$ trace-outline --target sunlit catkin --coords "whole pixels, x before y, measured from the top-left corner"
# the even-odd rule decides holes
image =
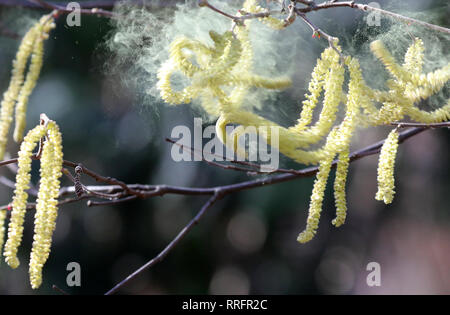
[[[342,151],[339,156],[339,160],[337,164],[336,175],[334,185],[334,191],[336,211],[336,218],[332,220],[332,224],[338,227],[345,223],[346,215],[347,211],[346,198],[346,185],[347,175],[349,164],[349,154],[348,150]]]
[[[32,52],[35,39],[37,35],[36,28],[32,27],[26,34],[22,40],[13,63],[12,75],[8,89],[4,94],[1,104],[0,123],[0,159],[4,158],[5,151],[10,127],[13,117],[12,119],[15,104],[17,100],[22,85],[24,80],[24,74],[28,59]]]
[[[10,267],[17,268],[20,263],[17,257],[17,252],[22,240],[24,218],[26,210],[28,195],[26,191],[29,188],[32,157],[32,153],[38,142],[44,135],[46,130],[44,126],[39,125],[30,131],[26,136],[20,147],[18,162],[18,169],[16,177],[16,183],[12,205],[12,210],[10,222],[8,228],[8,239],[5,245],[4,253],[6,261]]]
[[[62,147],[62,138],[58,126],[53,122],[48,123],[47,139],[43,145],[42,156],[40,160],[41,164],[40,173],[41,178],[36,208],[34,238],[30,261],[29,272],[31,285],[33,289],[37,289],[42,283],[42,269],[48,258],[50,253],[53,232],[55,228],[58,211],[57,202],[59,191],[60,183],[59,179],[62,174],[62,164],[63,160]]]
[[[317,105],[322,91],[325,83],[325,77],[328,73],[329,69],[330,60],[328,57],[327,53],[323,52],[311,74],[311,79],[308,88],[310,94],[305,94],[305,100],[303,101],[303,105],[300,118],[296,126],[294,127],[296,132],[301,132],[305,129],[307,125],[311,123],[313,116],[313,112]],[[325,51],[327,52],[331,47]]]
[[[322,205],[327,181],[331,167],[333,157],[334,156],[330,155],[320,163],[319,169],[314,185],[312,193],[310,200],[309,212],[307,220],[307,225],[305,230],[298,235],[297,241],[301,243],[305,243],[309,241],[313,238],[316,233],[318,226],[322,209]]]
[[[404,60],[404,65],[405,69],[413,73],[417,73],[417,74],[422,72],[423,61],[424,57],[424,45],[422,40],[418,38],[415,38],[413,43],[408,49],[405,55]]]
[[[16,124],[14,134],[14,140],[19,143],[22,139],[22,135],[25,128],[26,114],[26,110],[29,97],[36,84],[42,66],[43,50],[43,42],[48,36],[49,31],[55,27],[54,21],[52,15],[45,15],[28,31],[22,40],[15,58],[13,65],[12,75],[8,89],[4,94],[1,104],[0,117],[0,159],[3,159],[5,153],[9,130],[11,125],[14,108],[16,105]],[[33,54],[27,75],[25,81],[25,72],[28,60],[31,54]]]
[[[398,132],[394,129],[389,135],[385,141],[382,147],[380,154],[378,168],[378,174],[377,178],[378,184],[378,190],[375,197],[377,200],[384,201],[385,205],[386,204],[392,203],[395,192],[394,190],[395,186],[394,171],[395,159],[397,151],[398,145]]]
[[[50,120],[42,113],[41,118],[41,124],[28,132],[21,145],[18,161],[18,170],[16,178],[16,186],[12,206],[12,212],[8,230],[8,239],[5,246],[5,255],[7,263],[13,268],[17,267],[19,263],[17,252],[22,239],[24,218],[26,210],[28,196],[26,191],[29,187],[32,157],[32,153],[37,144],[41,142],[40,168],[40,183],[36,205],[34,238],[30,261],[30,282],[33,289],[38,288],[42,282],[42,269],[49,256],[52,241],[52,237],[55,227],[58,209],[58,198],[62,173],[63,156],[62,149],[62,137],[58,127],[55,122]],[[41,141],[45,136],[45,141]]]
[[[410,73],[400,65],[399,65],[391,54],[386,48],[381,40],[377,40],[370,43],[370,48],[372,52],[384,65],[389,72],[396,78],[401,81],[407,81],[410,76]]]
[[[15,113],[15,119],[14,140],[19,143],[23,137],[23,133],[25,129],[26,121],[26,115],[28,100],[36,84],[39,77],[43,62],[44,50],[44,40],[48,38],[50,32],[55,26],[54,19],[50,16],[44,16],[36,26],[36,31],[37,35],[34,43],[32,56],[28,72],[24,83],[20,91],[17,101]]]

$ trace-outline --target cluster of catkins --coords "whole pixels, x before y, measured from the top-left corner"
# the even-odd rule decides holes
[[[32,288],[38,288],[42,282],[42,269],[49,256],[58,210],[58,200],[63,159],[61,134],[56,123],[49,120],[46,124],[42,124],[29,131],[21,144],[18,161],[18,171],[16,177],[16,184],[12,206],[11,216],[8,229],[8,238],[4,247],[5,260],[10,267],[17,268],[20,262],[17,256],[18,249],[22,240],[24,219],[27,209],[28,190],[30,186],[32,157],[33,151],[42,138],[46,138],[41,144],[40,169],[40,183],[36,205],[34,237],[29,268],[30,280]]]
[[[309,242],[317,231],[327,181],[334,159],[338,157],[336,176],[334,184],[336,211],[336,217],[332,223],[336,226],[342,225],[345,221],[347,211],[345,189],[349,158],[349,145],[356,128],[390,124],[408,117],[417,122],[430,123],[450,120],[450,102],[435,111],[429,112],[419,109],[415,104],[441,90],[450,77],[450,65],[426,74],[422,72],[424,46],[421,39],[416,38],[405,54],[404,62],[400,66],[381,41],[372,42],[370,47],[373,53],[384,65],[392,77],[387,83],[388,90],[371,89],[365,82],[357,59],[350,56],[343,56],[337,40],[328,48],[324,50],[313,71],[300,116],[296,125],[287,129],[244,108],[243,104],[247,91],[251,88],[281,89],[291,86],[289,78],[263,78],[252,73],[252,58],[253,52],[249,37],[250,19],[243,25],[235,25],[234,33],[226,32],[221,35],[211,31],[210,35],[215,45],[210,47],[199,41],[181,36],[173,41],[170,47],[170,57],[161,67],[158,74],[158,89],[163,100],[170,104],[183,104],[199,98],[206,112],[217,117],[216,133],[221,142],[239,152],[239,137],[243,135],[244,128],[237,128],[227,135],[225,127],[230,124],[242,126],[267,127],[276,128],[279,139],[277,150],[296,161],[305,164],[320,164],[312,192],[306,229],[297,237],[300,243]],[[398,143],[398,133],[393,129],[382,147],[378,170],[378,190],[375,198],[391,204],[394,194],[394,164]],[[190,85],[176,92],[171,85],[171,76],[178,71],[190,79]],[[242,12],[259,13],[264,9],[257,6],[255,0],[246,0]],[[280,29],[281,22],[273,18],[259,18],[274,29]],[[313,123],[313,113],[323,92],[322,108],[318,120]],[[337,114],[342,103],[346,116],[337,124]],[[346,71],[349,72],[348,91],[343,90]],[[323,140],[324,144],[318,149],[310,148]],[[271,132],[263,135],[271,145]]]
[[[15,120],[14,141],[19,142],[22,140],[26,122],[27,103],[39,77],[43,62],[44,46],[44,40],[49,37],[49,33],[55,26],[53,15],[44,15],[26,34],[22,40],[13,63],[12,75],[8,89],[4,94],[1,104],[0,121],[0,160],[4,158],[10,126],[13,119],[13,112],[15,107]],[[30,56],[31,60],[25,77],[25,73]]]
[[[18,167],[14,195],[11,206],[6,209],[0,209],[0,256],[4,245],[4,255],[7,263],[10,267],[15,268],[19,267],[18,250],[22,240],[24,219],[28,206],[28,195],[27,191],[30,187],[31,167],[34,150],[39,143],[40,182],[36,205],[34,238],[29,267],[30,281],[33,289],[38,288],[42,282],[42,269],[49,256],[58,210],[58,199],[63,160],[62,145],[62,136],[56,123],[48,119],[44,114],[41,118],[41,124],[31,130],[23,137],[25,126],[28,99],[37,82],[42,67],[44,48],[44,40],[48,38],[50,32],[55,26],[53,15],[49,14],[42,17],[26,34],[20,44],[13,66],[11,81],[1,103],[0,126],[0,159],[4,158],[10,125],[13,119],[13,112],[15,107],[15,120],[14,141],[21,142],[18,160]],[[7,233],[8,237],[6,243],[4,244],[5,224],[8,210],[12,210]],[[25,75],[29,58],[28,73]]]

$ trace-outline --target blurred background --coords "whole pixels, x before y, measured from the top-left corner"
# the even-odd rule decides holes
[[[313,177],[233,194],[218,202],[191,233],[163,261],[141,275],[121,290],[121,294],[450,294],[450,192],[449,130],[428,130],[400,145],[396,168],[396,193],[394,202],[389,207],[375,200],[378,155],[351,163],[347,185],[348,213],[345,225],[337,229],[331,223],[335,213],[332,185],[328,185],[321,222],[315,239],[303,246],[296,242],[297,235],[305,228]],[[150,102],[104,67],[111,54],[104,44],[115,31],[107,18],[82,16],[82,27],[68,27],[62,17],[46,44],[45,61],[41,76],[30,100],[27,129],[37,124],[40,113],[44,112],[59,124],[63,133],[65,158],[80,163],[101,174],[117,178],[128,183],[163,184],[197,187],[206,187],[235,183],[259,177],[213,167],[203,162],[174,162],[170,155],[171,145],[164,141],[176,125],[192,126],[198,111],[187,105],[172,108],[155,99]],[[168,196],[135,201],[113,206],[88,207],[83,202],[61,206],[51,254],[44,268],[44,282],[39,290],[31,291],[27,270],[32,239],[34,211],[27,214],[24,239],[20,251],[22,265],[15,271],[2,262],[0,266],[0,294],[59,294],[51,289],[53,284],[72,294],[101,294],[159,253],[199,210],[206,197]],[[291,29],[307,46],[295,47],[308,53],[295,73],[297,86],[271,102],[277,102],[276,118],[289,126],[296,119],[315,59],[327,45],[325,40],[312,39],[310,29],[298,20]],[[44,11],[0,5],[0,91],[5,91],[9,82],[11,65],[21,38],[28,28]],[[330,34],[341,37],[341,43],[356,52],[363,45],[354,40],[366,26],[363,13],[347,9],[335,9],[312,15],[314,21]],[[402,6],[429,17],[432,22],[449,28],[449,1],[402,0]],[[358,149],[384,138],[391,128],[372,128],[358,133],[351,147]],[[66,285],[66,265],[77,261],[81,267],[81,287],[71,288]],[[381,287],[370,287],[366,284],[367,266],[372,261],[381,265]],[[3,185],[0,189],[0,204],[10,203],[13,191]],[[283,158],[281,167],[298,168],[304,167]],[[401,1],[377,1],[383,7],[396,7]],[[11,156],[16,156],[18,146],[11,140],[8,145]],[[382,28],[364,32],[366,39],[383,32]],[[0,175],[14,179],[14,175],[8,168],[1,168]],[[83,176],[84,185],[94,184],[90,178]],[[440,43],[448,53],[448,39]],[[151,10],[160,10],[159,1]],[[63,185],[72,184],[65,177]],[[382,18],[381,23],[393,23]]]

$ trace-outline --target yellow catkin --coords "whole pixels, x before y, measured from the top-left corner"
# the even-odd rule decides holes
[[[50,16],[43,16],[36,27],[37,36],[34,43],[30,66],[24,83],[19,94],[17,101],[15,115],[14,141],[19,142],[23,139],[23,133],[25,129],[26,121],[26,115],[28,100],[36,84],[39,77],[43,62],[44,48],[44,40],[48,38],[48,35],[51,29],[55,27],[54,19]]]
[[[47,140],[44,144],[41,160],[41,167],[40,172],[41,178],[36,208],[34,240],[30,260],[29,272],[31,285],[33,289],[39,288],[42,282],[42,269],[49,256],[52,240],[53,232],[55,228],[58,211],[57,202],[59,191],[60,183],[59,179],[62,174],[62,164],[63,160],[62,149],[62,138],[58,127],[54,122],[50,122],[48,126]]]
[[[28,133],[21,144],[18,161],[18,171],[16,177],[16,185],[12,205],[12,210],[10,222],[8,228],[8,238],[5,245],[4,254],[8,265],[13,268],[17,268],[20,263],[17,256],[17,252],[22,240],[24,217],[26,212],[26,208],[28,196],[26,190],[29,189],[31,166],[32,158],[31,160],[32,153],[38,142],[44,135],[46,130],[43,126],[37,126]]]
[[[53,158],[54,149],[51,143],[50,144],[48,139],[44,144],[40,161],[41,165],[40,170],[40,183],[36,208],[36,212],[35,214],[33,244],[31,254],[29,267],[30,281],[32,288],[35,289],[41,285],[42,281],[42,270],[45,260],[46,262],[45,253],[45,248],[48,241],[46,233],[47,217],[49,213],[50,207],[48,206],[50,197],[50,188],[52,180],[52,167],[51,162]]]
[[[189,103],[192,99],[204,96],[205,100],[210,100],[214,97],[224,99],[217,106],[227,106],[240,107],[246,89],[250,87],[257,87],[271,89],[282,89],[290,86],[291,82],[288,78],[266,78],[250,73],[252,54],[248,33],[243,26],[238,26],[237,37],[230,32],[226,32],[221,35],[214,32],[209,32],[214,43],[214,47],[209,47],[198,41],[182,37],[175,40],[170,46],[170,59],[158,70],[158,78],[157,87],[163,100],[170,104],[176,104]],[[192,80],[191,84],[180,91],[174,91],[170,80],[175,71],[179,71]],[[208,62],[200,62],[200,65],[194,65],[186,54],[185,50],[189,50],[195,53],[197,60],[203,60]],[[229,95],[223,92],[222,87],[232,86],[235,90]],[[209,111],[210,104],[203,106]],[[205,94],[209,90],[212,94]]]
[[[398,133],[396,130],[392,130],[383,145],[381,150],[379,159],[377,180],[378,182],[378,190],[376,194],[375,199],[382,201],[386,204],[392,203],[395,192],[394,190],[395,186],[394,172],[395,160],[396,155],[398,146]]]
[[[404,64],[403,66],[406,70],[417,74],[422,72],[423,61],[424,57],[424,45],[422,40],[416,37],[413,43],[408,49],[405,55],[404,60]]]
[[[1,258],[3,253],[3,249],[5,233],[6,229],[5,230],[6,217],[7,213],[5,209],[1,209],[0,212],[0,258]]]
[[[334,186],[334,191],[336,211],[336,218],[332,220],[332,224],[338,227],[345,223],[346,215],[347,211],[346,198],[346,191],[345,191],[347,175],[349,164],[349,150],[342,151],[339,156],[339,160],[337,164],[336,175]]]
[[[42,64],[43,46],[42,41],[48,37],[48,32],[55,26],[52,15],[45,15],[28,31],[22,40],[15,58],[13,65],[12,75],[8,89],[4,94],[1,104],[0,117],[0,159],[4,158],[9,131],[12,120],[13,112],[17,101],[16,114],[16,125],[14,133],[14,137],[17,142],[21,142],[23,132],[25,128],[26,112],[26,106],[30,95],[37,81]],[[28,59],[33,52],[33,55],[28,73],[24,84],[25,75]]]
[[[348,89],[346,115],[339,128],[339,133],[335,144],[340,153],[337,165],[336,176],[334,184],[334,189],[336,212],[336,217],[331,223],[338,227],[345,223],[347,209],[346,200],[346,194],[345,190],[347,175],[349,164],[349,150],[350,140],[356,126],[361,105],[364,100],[364,82],[359,63],[355,58],[347,58],[346,62],[348,66],[350,74],[349,91]]]
[[[22,40],[13,63],[12,75],[8,89],[4,94],[1,104],[0,121],[0,159],[4,158],[5,151],[10,127],[13,118],[12,118],[14,107],[24,80],[24,74],[28,59],[28,58],[32,52],[33,46],[37,35],[36,28],[32,27],[26,34]]]
[[[205,86],[212,90],[231,81],[238,80],[230,75],[233,68],[239,60],[241,50],[239,41],[234,38],[230,32],[226,32],[221,36],[216,33],[211,32],[210,35],[215,43],[215,46],[211,48],[197,41],[183,37],[176,40],[170,45],[170,59],[159,69],[157,87],[160,91],[160,95],[167,103],[176,104],[189,103],[192,99],[196,98],[202,93]],[[172,89],[171,78],[173,74],[177,70],[181,71],[187,77],[193,79],[192,84],[180,91],[175,91]],[[202,68],[193,64],[182,50],[188,49],[196,53],[199,59],[210,59],[209,63]]]
[[[307,220],[307,226],[305,230],[298,235],[297,241],[301,243],[305,243],[309,241],[313,238],[316,233],[318,226],[322,209],[322,205],[326,186],[333,158],[333,155],[329,154],[327,158],[322,160],[319,166],[319,170],[316,177],[311,197],[310,199],[309,212]]]
[[[405,92],[406,96],[414,102],[429,98],[432,95],[443,88],[445,84],[449,81],[450,77],[450,63],[442,68],[436,70],[427,74],[422,74],[413,76],[411,82],[408,82],[407,88]]]
[[[423,123],[437,123],[446,121],[450,121],[450,100],[448,100],[446,105],[433,111],[429,112],[420,109],[416,107],[412,107],[408,109],[407,113],[409,117],[416,121]]]
[[[367,110],[368,103],[364,104],[366,110],[369,114],[368,119],[374,124],[389,124],[390,122],[403,119],[406,115],[418,122],[427,123],[438,122],[447,120],[450,115],[450,109],[446,106],[431,112],[424,111],[416,107],[415,103],[428,98],[443,88],[450,78],[450,64],[427,74],[421,73],[424,57],[423,53],[424,49],[422,40],[416,38],[413,43],[408,49],[405,55],[405,60],[403,66],[400,66],[386,49],[381,41],[376,41],[371,44],[371,48],[374,54],[382,61],[385,66],[391,73],[394,79],[388,80],[387,84],[390,90],[387,92],[373,91],[367,89],[369,95],[377,101],[384,103],[382,108],[378,111],[372,109]],[[373,104],[368,106],[373,108]]]
[[[300,118],[296,126],[294,127],[296,132],[301,132],[305,129],[307,125],[311,123],[313,115],[313,112],[318,103],[319,98],[324,86],[325,81],[325,77],[329,69],[330,60],[327,58],[327,54],[323,51],[322,57],[318,59],[316,64],[311,75],[311,80],[309,84],[308,89],[310,93],[305,95],[306,100],[303,101],[303,105]]]
[[[210,36],[213,40],[215,46],[209,47],[197,41],[182,37],[175,40],[170,47],[170,59],[159,69],[157,87],[163,100],[171,104],[178,104],[187,103],[198,97],[202,100],[202,106],[209,114],[222,116],[217,123],[218,138],[227,144],[227,136],[225,132],[225,128],[229,120],[226,115],[235,114],[242,103],[249,88],[254,87],[273,89],[282,89],[290,86],[291,82],[288,78],[266,78],[251,73],[252,59],[252,49],[248,35],[248,30],[243,26],[236,26],[236,37],[229,31],[221,35],[215,32],[210,32]],[[175,71],[179,71],[192,80],[190,84],[180,91],[174,91],[171,82],[171,77]],[[195,52],[198,65],[192,64],[185,51],[186,49]],[[252,115],[247,115],[245,119],[250,125],[254,125],[252,119],[260,116]],[[231,144],[234,149],[238,149],[236,140]],[[236,134],[233,138],[238,139]],[[231,86],[231,92],[228,91]],[[212,102],[216,103],[215,107]]]
[[[396,62],[394,58],[386,48],[381,40],[376,40],[371,43],[370,46],[372,53],[379,59],[380,59],[386,68],[393,76],[402,81],[406,81],[410,77],[410,73],[409,73],[401,66]]]
[[[323,107],[318,120],[313,126],[305,130],[301,131],[307,141],[304,143],[303,147],[310,144],[316,143],[321,140],[324,136],[328,134],[336,120],[336,116],[342,97],[342,88],[344,80],[345,69],[340,63],[340,56],[334,49],[328,48],[325,52],[323,58],[329,61],[330,69],[325,79]],[[291,128],[295,132],[300,132],[295,126]]]
[[[296,161],[301,163],[308,164],[316,163],[325,156],[325,152],[323,148],[311,151],[307,151],[300,149],[319,141],[327,132],[331,127],[336,118],[335,115],[338,109],[339,104],[343,98],[342,87],[344,79],[344,70],[339,61],[339,55],[332,49],[327,49],[321,58],[331,65],[327,70],[328,72],[324,79],[325,93],[324,106],[318,122],[313,126],[303,132],[299,132],[297,128],[293,127],[288,129],[282,127],[255,114],[240,110],[236,110],[235,107],[230,107],[231,111],[223,112],[220,121],[224,130],[223,123],[227,124],[232,123],[239,124],[243,126],[255,126],[253,127],[269,126],[277,128],[279,136],[279,148],[281,152]],[[240,132],[237,128],[234,132]],[[270,145],[270,139],[266,139]]]

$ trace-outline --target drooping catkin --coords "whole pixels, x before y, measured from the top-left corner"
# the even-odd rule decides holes
[[[42,282],[42,269],[48,258],[50,253],[53,232],[55,228],[58,211],[58,198],[60,183],[59,179],[62,174],[62,164],[63,160],[62,147],[62,139],[58,127],[54,122],[50,122],[48,126],[47,139],[43,145],[40,174],[41,178],[36,208],[34,238],[29,267],[30,281],[33,289],[39,288]]]
[[[28,195],[27,190],[28,190],[31,177],[30,173],[31,171],[32,153],[38,142],[44,135],[46,131],[44,126],[39,125],[30,131],[24,139],[20,148],[18,162],[18,169],[16,177],[16,183],[12,206],[11,218],[8,228],[8,238],[5,245],[4,254],[8,265],[13,268],[17,268],[20,263],[17,256],[17,252],[22,240],[24,218],[26,210]]]
[[[347,210],[346,199],[346,183],[349,164],[350,161],[349,152],[350,141],[356,127],[359,114],[359,110],[364,100],[364,83],[359,63],[357,59],[348,57],[346,61],[350,74],[350,78],[349,82],[346,107],[346,115],[339,128],[339,135],[334,143],[339,154],[334,185],[334,191],[336,211],[336,218],[332,220],[332,224],[338,227],[345,223]]]
[[[423,41],[419,38],[415,38],[413,43],[408,49],[405,55],[404,60],[404,65],[403,65],[406,70],[409,71],[413,73],[421,73],[422,71],[423,62],[424,56],[424,46]]]
[[[37,35],[34,43],[30,66],[24,83],[20,91],[17,101],[15,113],[15,128],[13,137],[16,142],[20,142],[22,139],[26,124],[26,115],[28,100],[36,84],[40,74],[43,63],[44,49],[44,40],[48,38],[50,32],[55,26],[54,19],[50,16],[43,16],[36,27],[36,31]]]
[[[322,205],[327,181],[331,167],[333,156],[329,154],[328,158],[322,161],[319,166],[319,170],[316,178],[310,200],[309,212],[307,220],[307,225],[304,231],[299,234],[297,241],[301,243],[305,243],[311,240],[315,236],[318,226],[322,209]]]
[[[395,192],[395,182],[394,173],[395,159],[397,151],[398,145],[398,138],[399,136],[397,130],[393,129],[395,130],[391,131],[384,143],[381,150],[379,159],[377,180],[378,182],[378,190],[376,194],[375,199],[382,201],[386,204],[392,203]]]
[[[32,152],[39,142],[41,146],[40,165],[40,183],[36,205],[34,237],[29,266],[30,282],[33,289],[38,289],[42,282],[42,269],[48,258],[50,253],[53,232],[55,228],[58,211],[58,199],[60,187],[60,178],[62,174],[63,155],[62,150],[62,137],[58,125],[42,114],[41,119],[41,124],[28,132],[23,141],[19,152],[18,169],[16,180],[16,187],[14,193],[11,218],[8,229],[8,239],[5,246],[5,254],[6,262],[13,268],[17,268],[19,264],[17,252],[22,239],[24,218],[27,206],[28,195],[26,191],[29,187],[32,157]],[[45,141],[41,141],[45,136]]]
[[[4,158],[8,137],[8,135],[13,117],[14,107],[16,106],[15,116],[16,122],[14,133],[14,138],[16,142],[21,142],[24,129],[25,131],[26,111],[29,97],[36,84],[42,66],[43,52],[43,41],[47,38],[51,29],[55,27],[53,16],[50,14],[42,17],[26,34],[23,38],[17,52],[15,60],[13,62],[13,67],[12,74],[9,86],[3,97],[1,104],[0,117],[0,160]],[[32,53],[32,57],[27,76],[25,81],[25,72],[29,58]]]
[[[307,125],[311,123],[313,116],[313,112],[317,105],[319,100],[320,95],[323,89],[325,82],[325,76],[328,74],[330,61],[324,51],[321,56],[317,61],[317,63],[313,70],[308,88],[310,94],[305,94],[305,100],[303,101],[303,105],[300,117],[296,125],[293,129],[297,132],[301,132],[305,129]]]
[[[337,164],[336,175],[334,185],[334,191],[336,211],[336,218],[332,220],[332,224],[338,227],[345,223],[346,215],[347,211],[346,196],[346,185],[347,175],[349,164],[349,150],[342,151],[339,156],[339,160]]]
[[[32,27],[26,34],[22,40],[13,63],[12,75],[8,89],[4,94],[1,104],[0,121],[0,159],[1,161],[4,157],[10,126],[11,125],[14,107],[24,80],[24,74],[28,59],[32,51],[37,34],[36,27]]]

